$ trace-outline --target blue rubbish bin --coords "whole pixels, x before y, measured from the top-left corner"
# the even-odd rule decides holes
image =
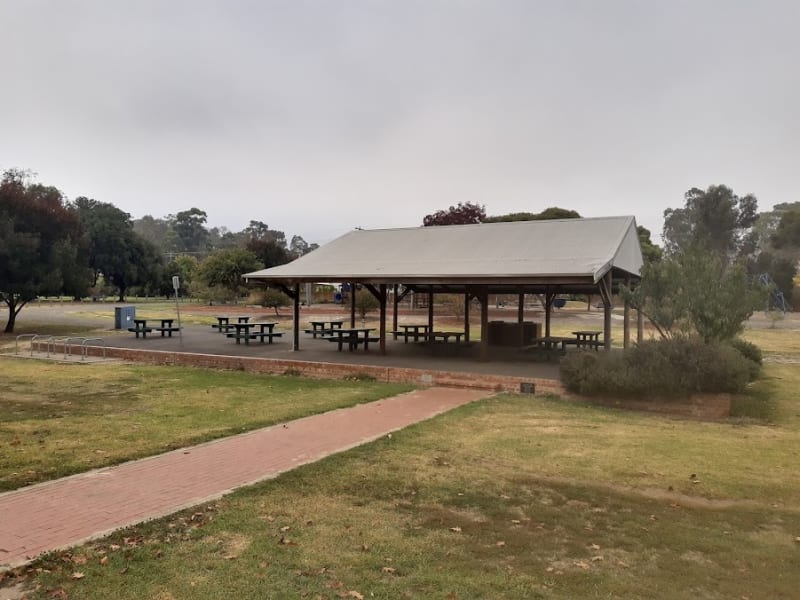
[[[126,329],[134,326],[135,312],[135,306],[124,306],[122,307],[115,307],[115,329]]]

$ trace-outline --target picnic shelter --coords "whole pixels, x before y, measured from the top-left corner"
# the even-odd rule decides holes
[[[635,285],[639,280],[643,260],[634,216],[607,217],[369,230],[356,229],[287,264],[245,274],[245,281],[280,288],[293,300],[294,332],[293,350],[299,350],[300,286],[307,283],[330,282],[362,286],[375,296],[380,306],[379,344],[381,353],[386,353],[387,307],[390,298],[393,306],[392,329],[397,330],[398,303],[410,292],[429,295],[428,322],[433,330],[433,297],[437,294],[461,294],[468,308],[470,301],[480,303],[480,359],[488,360],[489,295],[519,295],[518,322],[522,324],[525,294],[535,294],[541,298],[545,311],[544,336],[550,336],[550,321],[554,300],[561,295],[586,294],[600,296],[604,312],[603,348],[610,349],[612,300],[622,285]],[[630,342],[629,306],[624,306],[624,346]],[[464,310],[465,341],[469,341],[470,310]],[[355,294],[351,294],[350,317],[351,327],[355,326]],[[641,340],[642,322],[637,310],[637,337]]]

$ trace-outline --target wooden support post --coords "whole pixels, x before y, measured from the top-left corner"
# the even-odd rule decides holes
[[[434,295],[431,290],[428,294],[428,329],[429,333],[434,331],[433,326],[434,318],[433,305]]]
[[[611,349],[611,319],[612,297],[612,275],[610,271],[598,282],[603,303],[604,311],[604,334],[603,341],[605,350],[608,351]]]
[[[291,287],[287,284],[278,283],[274,285],[281,290],[286,295],[293,300],[293,323],[292,328],[293,334],[292,351],[299,351],[299,339],[300,301],[300,288],[299,283]]]
[[[387,295],[386,284],[379,284],[380,316],[379,333],[380,341],[380,351],[382,355],[386,355],[386,313]]]
[[[624,301],[623,314],[623,348],[626,349],[630,346],[630,305],[626,297]],[[630,289],[630,281],[628,278],[626,281],[626,286]]]
[[[300,327],[299,328],[300,314],[300,288],[299,283],[294,285],[293,296],[293,340],[292,351],[299,351]]]
[[[553,301],[555,297],[555,294],[549,291],[546,291],[545,296],[545,337],[549,337],[551,333],[551,316]]]
[[[392,331],[398,331],[398,310],[399,298],[398,296],[399,288],[398,284],[393,284],[393,312],[392,327]]]
[[[470,339],[470,313],[471,295],[467,291],[464,296],[464,337],[465,343],[469,343]]]
[[[489,359],[489,350],[488,321],[489,307],[488,288],[483,287],[479,297],[481,305],[481,336],[479,360],[486,363]]]
[[[637,309],[637,343],[641,343],[643,340],[643,315],[641,310]]]
[[[524,307],[525,293],[518,293],[518,313],[519,335],[519,346],[521,347],[525,345],[526,343],[524,331]]]
[[[355,329],[356,321],[356,283],[352,282],[350,285],[351,289],[350,296],[350,327]]]

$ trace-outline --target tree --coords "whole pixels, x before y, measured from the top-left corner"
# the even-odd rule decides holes
[[[182,290],[189,290],[199,267],[199,262],[194,256],[186,255],[179,255],[168,262],[164,269],[160,291],[162,295],[168,296],[173,294],[172,277],[178,275]]]
[[[251,240],[270,241],[282,247],[286,248],[286,237],[284,231],[274,230],[270,229],[268,225],[260,221],[255,221],[251,220],[249,224],[242,232],[244,234]]]
[[[163,253],[178,251],[179,241],[170,221],[165,219],[155,218],[149,215],[133,221],[133,225],[134,231],[144,239],[151,243]]]
[[[284,293],[279,290],[272,288],[267,288],[264,292],[261,302],[262,306],[269,308],[274,308],[276,316],[280,316],[279,312],[279,308],[289,305],[291,303],[291,299]]]
[[[127,289],[133,286],[149,286],[156,291],[160,286],[160,279],[163,262],[159,253],[155,246],[136,233],[130,215],[110,204],[79,196],[73,203],[89,239],[89,265],[93,272],[92,286],[96,286],[100,276],[107,282],[119,289],[119,301],[123,303]]]
[[[446,210],[440,210],[423,218],[423,226],[439,226],[465,224],[474,224],[482,222],[486,217],[484,206],[468,202],[464,203],[459,202],[457,206],[451,206]]]
[[[365,289],[360,289],[356,291],[355,302],[355,307],[362,320],[366,318],[366,314],[380,307],[380,304],[378,300],[372,293]]]
[[[745,270],[741,264],[728,264],[720,257],[709,253],[703,246],[695,246],[676,254],[670,255],[659,261],[645,262],[640,283],[633,289],[622,287],[621,294],[635,308],[641,311],[656,328],[662,337],[669,338],[681,334],[697,334],[707,342],[730,340],[741,332],[744,323],[765,298],[765,289],[748,277]]]
[[[287,248],[276,241],[271,239],[251,239],[247,244],[246,249],[257,257],[263,264],[265,269],[290,262],[292,258]]]
[[[261,269],[263,265],[253,253],[242,249],[235,248],[216,251],[207,257],[200,265],[198,271],[198,277],[208,286],[212,288],[216,287],[221,288],[234,298],[243,295],[247,289],[242,278],[243,274]]]
[[[521,212],[495,216],[487,217],[482,221],[487,223],[496,222],[507,222],[520,221],[543,220],[582,218],[580,214],[573,210],[556,207],[549,207],[539,213]]]
[[[207,219],[207,213],[194,207],[186,211],[182,211],[170,217],[171,225],[176,235],[180,251],[187,252],[202,252],[208,250],[209,233],[205,226]]]
[[[772,246],[777,249],[793,250],[796,255],[800,249],[800,209],[784,212],[780,218],[774,232],[770,237],[770,241]]]
[[[680,209],[667,209],[664,214],[663,238],[667,254],[675,254],[696,246],[704,248],[727,261],[743,256],[755,250],[755,238],[751,231],[758,218],[756,197],[751,194],[742,197],[736,196],[731,189],[723,185],[710,186],[706,191],[695,188],[690,189],[685,195],[685,206]]]
[[[657,261],[661,259],[663,253],[660,247],[652,243],[650,230],[643,226],[637,226],[637,232],[643,257],[645,263]]]
[[[61,193],[56,188],[30,182],[28,173],[17,170],[7,170],[0,182],[0,297],[9,310],[5,333],[13,332],[17,315],[28,302],[40,295],[59,294],[84,295],[90,279],[88,265],[86,240],[77,214],[65,201]]]

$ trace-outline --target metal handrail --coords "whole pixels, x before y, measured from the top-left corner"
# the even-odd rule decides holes
[[[46,336],[37,334],[32,337],[31,341],[30,352],[30,356],[33,356],[34,348],[34,342],[36,342],[38,346],[39,342],[37,341],[40,337],[47,341],[54,336]],[[49,344],[48,346],[48,352],[49,350]],[[49,357],[49,352],[48,355]]]
[[[68,354],[72,357],[72,349],[73,341],[79,340],[82,342],[88,338],[77,336],[66,337],[64,343],[64,359],[66,359]]]
[[[55,337],[51,336],[48,340],[47,351],[47,357],[50,357],[51,347],[54,355],[56,351],[55,344],[59,342],[63,344],[65,349],[70,338],[67,336]],[[64,353],[64,358],[66,358],[66,349]]]
[[[87,342],[101,342],[103,349],[103,358],[106,359],[106,350],[107,346],[104,338],[85,338],[82,343],[82,356],[81,361],[85,360],[87,353]]]
[[[19,354],[19,343],[20,339],[29,337],[32,338],[31,341],[39,334],[21,334],[17,336],[16,335],[15,346],[15,354]]]

